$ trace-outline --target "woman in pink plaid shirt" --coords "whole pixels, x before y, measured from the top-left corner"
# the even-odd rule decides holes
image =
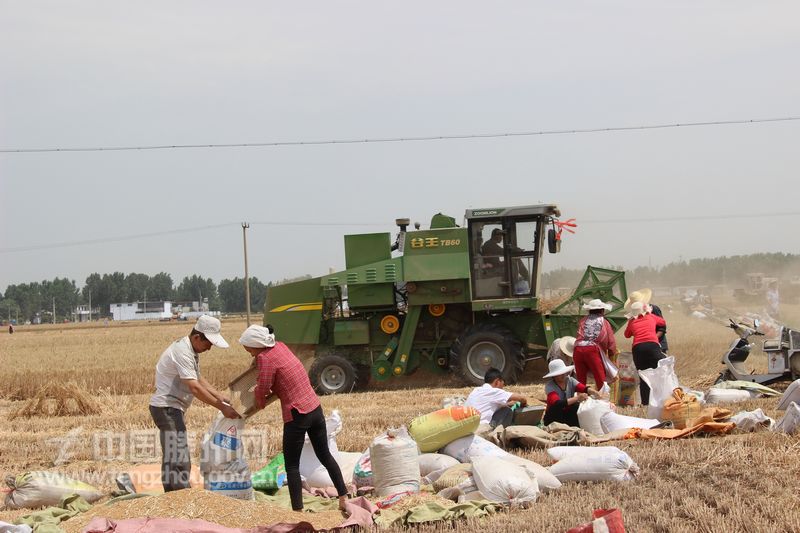
[[[273,394],[280,399],[284,425],[283,436],[283,451],[292,508],[298,511],[303,509],[301,478],[299,468],[301,453],[307,433],[318,460],[327,470],[339,496],[339,508],[345,512],[347,490],[339,466],[328,448],[327,431],[324,414],[319,400],[310,383],[309,378],[301,362],[284,343],[275,341],[274,330],[270,327],[252,325],[245,330],[239,341],[256,360],[259,372],[255,393],[256,406],[260,409],[265,408],[268,394]]]

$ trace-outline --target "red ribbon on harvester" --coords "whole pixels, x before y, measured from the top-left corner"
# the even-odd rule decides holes
[[[556,235],[556,240],[561,240],[561,235],[564,230],[574,235],[576,231],[571,228],[577,228],[576,219],[572,218],[565,221],[553,220],[553,224],[558,228]]]

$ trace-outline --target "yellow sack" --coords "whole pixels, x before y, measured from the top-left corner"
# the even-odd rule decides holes
[[[457,439],[474,433],[480,422],[480,413],[472,407],[460,406],[453,406],[414,418],[408,429],[410,435],[417,443],[422,453],[432,452],[440,449]]]
[[[671,421],[675,429],[684,429],[692,426],[696,418],[698,418],[702,410],[702,406],[695,395],[686,395],[681,388],[677,388],[673,390],[672,397],[665,401],[660,421]]]

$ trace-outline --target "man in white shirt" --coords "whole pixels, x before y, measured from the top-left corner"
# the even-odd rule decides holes
[[[464,406],[471,406],[481,413],[480,424],[492,424],[493,419],[499,419],[510,414],[510,407],[518,401],[523,406],[527,406],[527,399],[522,395],[506,391],[502,389],[505,383],[500,370],[491,367],[484,375],[484,384],[480,387],[476,387],[469,395]]]
[[[228,418],[239,418],[239,414],[230,406],[230,402],[204,378],[200,375],[199,354],[208,351],[212,345],[227,349],[229,345],[220,334],[221,327],[220,320],[204,314],[198,320],[189,335],[174,342],[163,352],[156,366],[155,385],[156,391],[150,400],[150,413],[159,431],[162,450],[162,482],[165,492],[189,487],[191,464],[184,415],[195,396],[205,403],[217,408]]]

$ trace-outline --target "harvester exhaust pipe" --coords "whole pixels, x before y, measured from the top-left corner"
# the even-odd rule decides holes
[[[395,242],[391,247],[391,251],[397,251],[399,250],[402,254],[404,244],[406,229],[411,223],[409,218],[400,218],[395,220],[396,224],[400,229]]]

